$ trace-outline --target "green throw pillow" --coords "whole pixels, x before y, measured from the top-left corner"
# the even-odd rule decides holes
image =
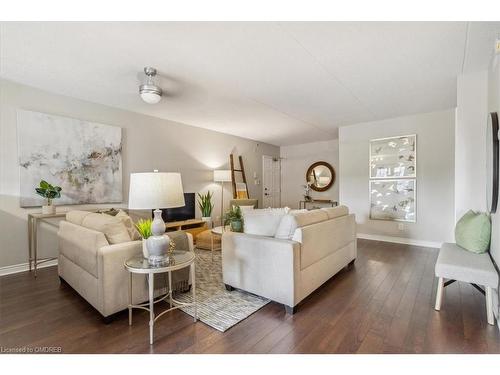
[[[477,213],[471,210],[469,210],[457,223],[455,229],[455,240],[457,245],[469,251],[476,253],[485,253],[489,248],[491,233],[491,222],[489,216],[484,213]]]

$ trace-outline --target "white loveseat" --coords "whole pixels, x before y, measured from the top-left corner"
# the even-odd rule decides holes
[[[58,269],[59,276],[106,318],[128,307],[128,298],[129,275],[124,266],[124,262],[128,259],[142,254],[142,242],[138,240],[132,241],[126,226],[116,217],[83,211],[70,211],[66,216],[66,221],[61,221],[58,232],[59,246]],[[133,274],[133,303],[137,304],[148,300],[148,290],[145,275]],[[193,252],[193,237],[187,232],[189,250]],[[156,290],[155,295],[161,294],[162,290]]]
[[[288,313],[294,313],[298,304],[305,298],[343,268],[354,263],[357,255],[355,215],[349,213],[346,206],[302,212],[291,212],[282,217],[274,236],[243,233],[226,232],[222,237],[222,253],[223,281],[229,291],[235,288],[241,289],[283,304]],[[248,222],[249,232],[253,231],[255,217],[249,218],[244,212],[244,218]],[[267,228],[272,227],[271,221],[265,224]]]

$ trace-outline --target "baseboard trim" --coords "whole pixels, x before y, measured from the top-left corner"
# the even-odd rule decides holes
[[[397,237],[389,236],[368,234],[358,233],[357,238],[370,240],[387,242],[403,244],[433,248],[441,248],[442,242],[425,241],[401,237]]]
[[[12,274],[29,271],[29,264],[27,263],[21,263],[23,264],[12,265],[8,266],[0,267],[0,276],[2,276]],[[43,263],[38,265],[37,269],[54,266],[58,264],[58,260],[54,259]]]

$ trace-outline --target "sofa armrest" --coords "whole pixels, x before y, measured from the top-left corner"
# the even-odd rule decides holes
[[[125,261],[130,258],[142,254],[142,241],[132,241],[100,247],[97,251],[97,255],[99,287],[98,296],[101,313],[105,316],[110,315],[127,307],[129,291],[128,293],[129,277],[128,272],[124,266]],[[144,280],[144,275],[134,275],[134,287],[133,289],[134,303],[138,303],[146,300],[145,285],[140,279]]]
[[[128,272],[124,266],[125,261],[135,256],[142,255],[142,240],[104,246],[97,250],[98,264],[98,268],[100,283],[99,300],[100,298],[103,314],[106,316],[120,310],[124,309],[128,304],[128,293],[129,277]],[[134,275],[133,291],[134,303],[139,303],[144,301],[148,298],[144,275]],[[187,232],[189,250],[194,252],[193,239],[191,234]],[[191,284],[191,273],[188,280]]]
[[[109,244],[103,233],[77,225],[67,221],[62,221],[59,223],[58,238],[58,243],[59,253],[63,255],[72,262],[76,264],[94,277],[98,277],[97,256],[97,249]]]
[[[112,263],[119,262],[123,265],[126,260],[134,256],[142,254],[142,241],[138,240],[139,241],[132,241],[116,244],[104,246],[98,249],[98,263],[103,264],[102,262]]]
[[[223,278],[224,283],[270,299],[289,306],[294,306],[297,299],[296,292],[300,276],[300,251],[301,247],[298,242],[261,236],[230,232],[225,232],[222,237],[222,256]]]
[[[190,233],[186,232],[187,238],[188,236],[188,241],[189,251],[194,251],[194,244],[193,235]]]

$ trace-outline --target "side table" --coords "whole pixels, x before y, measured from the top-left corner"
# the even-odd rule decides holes
[[[169,262],[164,265],[154,266],[149,264],[148,260],[139,255],[126,261],[124,265],[129,272],[129,303],[128,307],[129,313],[129,325],[132,325],[132,309],[137,308],[146,310],[150,313],[149,328],[150,337],[149,341],[152,346],[154,339],[154,325],[157,320],[166,313],[182,307],[194,306],[194,322],[198,321],[197,320],[196,285],[195,274],[195,256],[194,252],[176,250],[169,255]],[[178,270],[190,266],[191,270],[192,288],[193,303],[185,303],[175,300],[172,293],[172,271]],[[134,273],[139,274],[147,274],[149,290],[149,302],[137,305],[132,304],[132,276]],[[154,298],[154,275],[158,273],[168,273],[168,281],[169,283],[168,292],[164,295]],[[154,309],[154,304],[162,301],[166,301],[168,297],[169,308],[155,316]]]
[[[213,254],[214,250],[222,250],[222,241],[219,248],[215,248],[214,243],[214,236],[218,236],[222,237],[222,233],[223,235],[224,231],[229,230],[227,227],[222,226],[218,226],[211,229],[211,251],[212,261],[213,259]]]
[[[53,257],[38,259],[37,249],[38,245],[37,232],[39,222],[52,218],[65,217],[66,212],[57,212],[53,214],[31,213],[28,214],[28,251],[29,271],[34,270],[34,276],[37,277],[37,271],[38,265],[51,260],[57,259],[57,257]],[[49,222],[46,222],[52,225],[57,226]]]

